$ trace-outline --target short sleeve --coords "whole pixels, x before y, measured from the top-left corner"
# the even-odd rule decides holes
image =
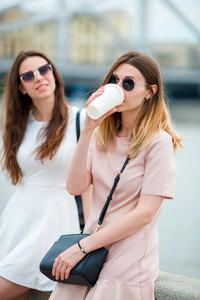
[[[86,109],[84,108],[83,108],[80,113],[80,127],[82,130],[84,123],[86,113]]]
[[[175,190],[176,176],[176,167],[175,154],[172,141],[172,137],[168,133],[164,131],[156,134],[153,140],[146,149],[145,160],[145,171],[142,184],[141,193],[142,194],[157,195],[162,196],[166,199],[173,199]]]

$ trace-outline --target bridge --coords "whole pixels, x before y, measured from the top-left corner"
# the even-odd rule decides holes
[[[115,42],[114,47],[121,52],[127,51],[127,49],[133,49],[133,38],[125,40],[121,37],[119,37],[118,33],[113,25],[109,20],[102,17],[102,9],[91,0],[89,7],[85,7],[84,1],[76,1],[70,9],[70,1],[62,0],[57,0],[55,9],[50,11],[45,11],[41,10],[34,13],[25,18],[14,20],[0,22],[0,34],[9,33],[17,29],[19,30],[31,25],[42,24],[54,20],[56,23],[56,48],[54,61],[63,78],[67,88],[71,89],[75,82],[80,82],[90,87],[95,85],[99,78],[104,76],[110,66],[103,64],[79,64],[70,62],[67,58],[68,44],[69,44],[66,26],[72,15],[77,14],[86,13],[94,18],[102,28],[108,27],[112,34],[112,37]],[[191,51],[189,54],[190,60],[185,68],[175,68],[172,66],[162,68],[161,71],[165,82],[168,89],[171,94],[182,92],[181,96],[200,98],[200,69],[195,61]],[[139,19],[140,37],[134,47],[149,54],[153,57],[155,57],[147,38],[148,16],[148,0],[140,0],[140,5],[139,9],[140,15]],[[171,0],[160,0],[182,23],[192,33],[196,40],[198,46],[200,39],[200,31],[186,15],[181,12]],[[8,72],[13,61],[13,58],[4,57],[0,56],[0,79]],[[27,0],[15,0],[14,6],[10,6],[9,2],[4,8],[0,8],[0,15],[4,14],[5,12],[14,7],[19,8],[26,4]],[[103,5],[106,5],[106,1],[103,0]]]

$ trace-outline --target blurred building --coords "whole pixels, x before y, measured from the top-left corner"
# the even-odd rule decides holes
[[[53,44],[55,40],[56,32],[55,27],[55,22],[48,21],[44,23],[34,24],[29,24],[28,21],[31,15],[24,11],[17,8],[13,8],[0,15],[0,24],[3,23],[5,28],[0,33],[0,58],[5,59],[13,59],[21,50],[30,49],[37,49],[46,52],[51,57],[55,56],[55,48]]]
[[[113,59],[113,54],[117,56],[118,49],[115,50],[115,44],[113,40],[115,38],[111,29],[109,32],[109,27],[113,27],[115,31],[115,35],[117,35],[119,40],[123,40],[128,41],[128,34],[127,36],[130,21],[127,15],[118,11],[119,12],[105,13],[103,22],[100,17],[94,17],[90,15],[75,15],[71,18],[70,27],[70,45],[71,45],[68,58],[70,62],[74,63],[99,64],[106,64],[110,63]],[[107,25],[109,19],[109,26],[103,26],[107,21]]]
[[[119,51],[116,47],[115,42],[112,40],[117,36],[119,40],[128,41],[128,36],[130,21],[128,16],[119,11],[104,14],[104,20],[100,17],[87,14],[78,14],[70,15],[69,20],[64,20],[63,24],[67,28],[62,28],[62,32],[66,34],[61,37],[62,41],[58,41],[58,27],[60,20],[50,16],[49,20],[44,20],[38,19],[38,25],[36,21],[37,18],[31,20],[31,14],[17,8],[13,8],[0,15],[0,24],[3,23],[5,29],[0,31],[0,59],[13,58],[22,50],[29,49],[36,49],[44,52],[54,59],[61,60],[57,55],[58,44],[62,43],[63,44],[69,43],[66,50],[63,57],[64,61],[76,64],[106,64],[112,61],[114,53]],[[112,30],[109,32],[109,26]],[[115,31],[115,35],[113,35],[113,30]]]
[[[171,44],[167,43],[155,43],[150,46],[152,50],[156,55],[161,63],[163,67],[170,68],[175,68],[181,70],[193,69],[194,70],[200,70],[200,44],[196,44],[176,43]]]
[[[134,49],[144,49],[152,55],[156,59],[163,69],[163,74],[172,89],[173,85],[188,84],[189,92],[191,94],[190,87],[195,91],[195,95],[199,96],[200,76],[200,44],[171,43],[145,42],[145,45],[138,42],[135,36],[135,21],[129,13],[115,7],[115,9],[109,9],[99,13],[91,10],[86,10],[82,13],[80,9],[70,9],[62,5],[65,1],[59,0],[56,11],[46,12],[47,11],[33,12],[24,9],[20,1],[13,7],[2,10],[0,10],[0,76],[2,77],[9,69],[14,58],[21,50],[36,49],[44,52],[50,56],[56,63],[64,79],[67,79],[68,86],[72,86],[74,78],[78,80],[90,83],[105,74],[107,68],[116,57],[127,50]],[[142,22],[145,23],[145,17]]]

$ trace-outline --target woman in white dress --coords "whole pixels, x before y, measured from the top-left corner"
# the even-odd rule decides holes
[[[79,222],[75,198],[66,191],[66,178],[68,166],[76,146],[76,115],[78,108],[67,105],[64,94],[64,83],[53,62],[43,53],[35,51],[21,52],[17,56],[10,70],[5,91],[5,117],[3,133],[3,144],[1,161],[3,170],[8,174],[14,185],[19,184],[18,189],[8,203],[0,218],[0,300],[8,299],[23,300],[28,299],[31,288],[43,291],[52,291],[55,283],[44,276],[39,269],[40,261],[49,248],[61,234],[79,232]],[[83,124],[85,113],[84,109],[81,113],[81,124]]]

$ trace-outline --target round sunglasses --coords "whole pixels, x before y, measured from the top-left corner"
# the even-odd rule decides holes
[[[47,64],[46,64],[38,68],[38,70],[34,72],[30,71],[24,73],[19,76],[19,77],[24,84],[30,84],[34,82],[35,81],[35,77],[36,73],[38,73],[43,77],[48,77],[52,72],[53,74],[53,69],[51,64],[49,63]]]
[[[122,84],[122,88],[123,86],[124,90],[128,91],[132,91],[136,85],[137,86],[148,85],[148,83],[140,84],[135,84],[135,83],[131,77],[127,77],[122,80],[118,80],[120,79],[116,76],[118,75],[112,74],[108,82],[108,83],[117,84],[119,82],[123,83]]]

